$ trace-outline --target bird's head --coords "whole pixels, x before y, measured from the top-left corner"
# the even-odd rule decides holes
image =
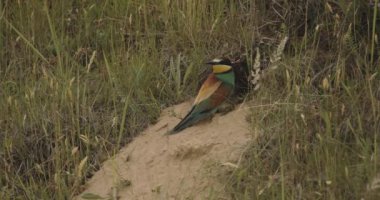
[[[222,59],[217,58],[212,60],[211,61],[206,63],[207,64],[212,65],[213,71],[213,73],[217,74],[221,73],[225,73],[231,71],[232,71],[232,65],[231,61],[227,58],[220,58]]]

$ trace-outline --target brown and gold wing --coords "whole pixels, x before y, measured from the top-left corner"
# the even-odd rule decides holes
[[[216,92],[222,83],[220,80],[218,80],[214,74],[210,74],[206,80],[202,85],[199,91],[197,96],[194,101],[193,105],[196,105],[208,98]]]

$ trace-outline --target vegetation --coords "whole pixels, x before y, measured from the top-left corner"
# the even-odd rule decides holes
[[[195,93],[200,77],[206,69],[202,63],[207,59],[223,56],[233,57],[246,55],[249,64],[253,66],[257,52],[262,56],[260,62],[264,67],[283,38],[289,37],[282,60],[264,71],[260,89],[249,93],[246,100],[252,100],[252,113],[249,118],[258,136],[235,170],[226,174],[227,189],[233,199],[370,199],[379,197],[379,159],[380,105],[379,50],[378,37],[380,30],[378,1],[343,0],[337,1],[303,1],[299,0],[273,1],[240,0],[184,1],[180,0],[48,1],[31,0],[27,2],[7,0],[0,0],[0,199],[69,199],[79,192],[84,181],[99,168],[100,163],[114,154],[148,124],[154,122],[162,108],[187,99]]]

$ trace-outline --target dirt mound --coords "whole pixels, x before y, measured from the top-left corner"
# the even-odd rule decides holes
[[[176,135],[164,135],[168,130],[176,125],[181,120],[173,115],[184,116],[192,104],[188,102],[164,110],[157,124],[151,126],[113,157],[104,163],[102,167],[91,179],[87,184],[86,189],[79,197],[86,198],[98,195],[102,197],[115,196],[125,199],[141,200],[162,199],[202,199],[211,197],[217,199],[225,199],[223,193],[223,185],[217,181],[215,171],[221,163],[229,167],[236,164],[243,150],[252,137],[250,133],[248,124],[245,119],[246,107],[240,105],[233,111],[223,116],[217,115],[211,120],[186,129]]]

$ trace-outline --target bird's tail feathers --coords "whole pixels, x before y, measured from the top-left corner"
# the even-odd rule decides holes
[[[183,119],[180,123],[175,126],[169,134],[173,134],[177,133],[186,128],[194,123],[193,120],[194,119],[193,116],[189,115]]]
[[[214,115],[217,109],[213,109],[206,112],[196,113],[193,112],[193,110],[176,126],[167,134],[175,134],[181,131],[186,128],[191,126],[202,120]]]
[[[169,132],[169,134],[173,134],[177,133],[185,128],[189,126],[189,124],[186,124],[193,119],[193,118],[192,114],[193,116],[194,107],[192,107],[192,108],[186,116]]]

